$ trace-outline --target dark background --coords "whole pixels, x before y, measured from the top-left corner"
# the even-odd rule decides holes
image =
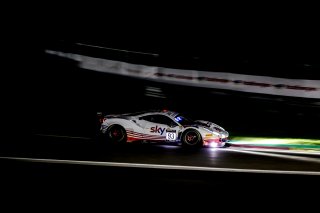
[[[136,78],[132,78],[98,72],[90,70],[80,69],[75,61],[44,53],[46,49],[70,52],[90,56],[136,63],[173,68],[192,69],[211,71],[218,71],[288,78],[319,79],[319,65],[315,59],[300,53],[304,49],[299,49],[298,43],[287,49],[276,48],[277,42],[267,48],[267,43],[261,42],[257,48],[253,40],[249,43],[221,40],[226,43],[215,42],[217,48],[213,48],[208,40],[208,46],[196,45],[194,40],[181,47],[169,46],[169,42],[160,47],[158,43],[142,43],[119,39],[104,40],[100,37],[76,38],[60,35],[60,37],[48,39],[41,47],[38,58],[32,61],[36,70],[34,78],[32,97],[32,132],[70,135],[95,136],[96,112],[101,111],[107,113],[122,113],[153,109],[167,109],[185,113],[196,119],[210,120],[222,126],[230,132],[231,137],[235,135],[318,138],[317,125],[313,124],[320,117],[318,99],[312,99],[258,94],[242,92],[158,83]],[[76,43],[82,43],[104,47],[147,52],[158,56],[89,47],[77,46]],[[146,96],[147,87],[156,87],[161,89],[164,98],[157,98]],[[178,45],[184,40],[177,40]],[[309,54],[317,55],[310,50]],[[297,50],[292,51],[295,46]]]
[[[20,136],[18,142],[11,147],[18,150],[28,146],[28,135],[36,133],[92,137],[96,132],[96,112],[120,113],[152,108],[165,108],[187,113],[194,118],[211,120],[221,125],[233,135],[265,136],[318,138],[319,105],[314,104],[319,100],[258,95],[226,91],[201,89],[161,84],[130,78],[108,75],[78,68],[74,62],[45,54],[44,50],[48,48],[63,49],[76,42],[88,43],[108,47],[161,54],[162,60],[155,62],[169,67],[196,68],[207,70],[221,68],[241,73],[293,78],[319,79],[319,38],[316,7],[305,7],[298,5],[294,9],[292,4],[283,6],[277,5],[230,5],[222,9],[212,5],[199,8],[192,4],[190,11],[181,5],[174,7],[164,4],[160,7],[155,5],[148,9],[137,9],[125,4],[120,7],[97,5],[101,10],[84,5],[81,11],[74,5],[50,5],[44,9],[25,10],[22,17],[18,17],[18,24],[10,24],[14,37],[1,42],[10,46],[10,71],[13,80],[4,92],[11,91],[5,104],[11,110],[5,111],[11,122],[2,122],[11,130],[6,133],[9,137],[0,144],[11,143],[16,136]],[[30,206],[36,206],[34,198],[45,200],[52,199],[48,206],[57,206],[63,200],[70,205],[70,200],[80,197],[85,205],[90,197],[101,203],[109,205],[107,191],[119,195],[112,198],[120,203],[128,201],[123,194],[127,192],[134,196],[134,190],[151,195],[157,194],[157,190],[169,192],[175,184],[175,197],[184,199],[178,205],[186,203],[182,193],[191,186],[193,192],[199,194],[210,193],[215,199],[224,200],[229,205],[241,200],[235,207],[250,207],[254,202],[247,200],[248,196],[242,196],[249,192],[249,198],[256,197],[264,206],[278,204],[289,205],[283,199],[288,195],[295,200],[288,206],[310,207],[310,189],[316,189],[316,177],[308,178],[280,176],[255,175],[245,178],[231,174],[219,174],[224,183],[206,188],[197,188],[200,179],[214,180],[205,173],[201,177],[196,174],[181,175],[188,180],[182,183],[180,178],[168,185],[166,181],[159,183],[156,188],[149,187],[158,176],[162,182],[170,172],[165,172],[154,175],[150,182],[145,182],[140,179],[148,172],[136,173],[135,179],[141,184],[135,186],[132,182],[122,184],[123,177],[116,176],[108,179],[109,173],[95,168],[72,167],[66,166],[62,170],[53,168],[49,165],[29,166],[5,162],[0,165],[4,168],[2,185],[8,200],[14,201],[25,201],[31,198]],[[160,87],[168,99],[162,100],[145,96],[146,86]],[[132,56],[124,56],[125,60],[139,61],[148,64],[155,63],[150,59],[138,59]],[[103,55],[121,60],[123,56],[108,52]],[[210,99],[209,104],[199,104],[198,98]],[[95,51],[83,50],[83,54],[102,54]],[[112,189],[108,188],[113,179],[118,181]],[[242,184],[237,185],[238,180],[247,180]],[[106,194],[100,198],[96,191]],[[198,58],[197,62],[191,62],[190,58]],[[80,206],[78,199],[73,206]],[[260,201],[261,195],[268,199]],[[272,198],[265,192],[272,192]],[[8,19],[16,16],[12,14]],[[27,19],[33,15],[32,20]]]
[[[65,50],[91,56],[143,64],[176,68],[219,71],[289,78],[320,79],[319,64],[319,35],[317,28],[318,13],[312,5],[249,4],[213,5],[208,6],[196,4],[186,5],[155,5],[147,8],[136,5],[111,5],[98,9],[86,5],[85,10],[75,7],[70,10],[66,5],[52,5],[51,9],[45,10],[42,15],[43,22],[37,26],[35,36],[31,36],[31,44],[37,52],[29,59],[27,68],[31,74],[26,77],[30,80],[26,87],[31,89],[29,99],[26,103],[30,107],[31,129],[33,133],[44,132],[56,134],[93,136],[95,131],[96,112],[119,113],[158,108],[166,108],[189,114],[192,118],[210,120],[224,127],[233,135],[246,135],[317,138],[319,134],[314,123],[319,117],[319,105],[315,99],[294,98],[190,87],[169,85],[95,72],[78,68],[75,62],[43,53],[45,49]],[[158,58],[134,54],[75,47],[77,42],[105,47],[158,54]],[[159,99],[145,96],[145,89],[150,86],[161,88],[167,99]],[[200,99],[208,100],[207,103],[200,103]]]

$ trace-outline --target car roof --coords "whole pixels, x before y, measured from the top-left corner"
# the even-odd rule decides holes
[[[162,114],[164,114],[168,116],[173,118],[177,116],[179,113],[173,111],[163,110],[162,109]]]
[[[146,111],[134,113],[127,114],[133,116],[140,116],[138,117],[142,116],[154,114],[159,114],[166,115],[172,118],[173,118],[179,114],[179,113],[173,111],[165,110],[148,110],[150,111]]]

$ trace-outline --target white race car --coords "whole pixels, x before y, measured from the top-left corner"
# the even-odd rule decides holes
[[[211,122],[200,120],[193,121],[178,113],[166,110],[160,110],[158,111],[153,111],[113,115],[106,115],[101,117],[100,122],[101,124],[100,129],[100,133],[105,136],[106,139],[114,143],[128,143],[136,141],[163,142],[182,145],[188,147],[199,147],[203,146],[218,147],[224,147],[228,139],[229,133],[219,126]]]

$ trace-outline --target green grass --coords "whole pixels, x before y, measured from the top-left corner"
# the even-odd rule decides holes
[[[270,146],[275,145],[304,145],[319,146],[320,148],[320,139],[314,139],[294,138],[285,138],[265,137],[256,137],[238,136],[234,136],[236,137],[232,137],[230,143],[239,144],[246,144],[251,145],[249,144],[266,145]]]

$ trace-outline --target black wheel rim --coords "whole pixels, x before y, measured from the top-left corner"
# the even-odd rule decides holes
[[[118,127],[113,127],[110,129],[109,136],[112,140],[116,142],[119,142],[123,141],[123,140],[125,136],[125,134],[122,128]]]
[[[197,133],[193,131],[189,131],[191,132],[187,132],[185,135],[184,140],[186,144],[190,145],[194,146],[192,145],[197,145],[199,141],[199,137],[198,133]]]

